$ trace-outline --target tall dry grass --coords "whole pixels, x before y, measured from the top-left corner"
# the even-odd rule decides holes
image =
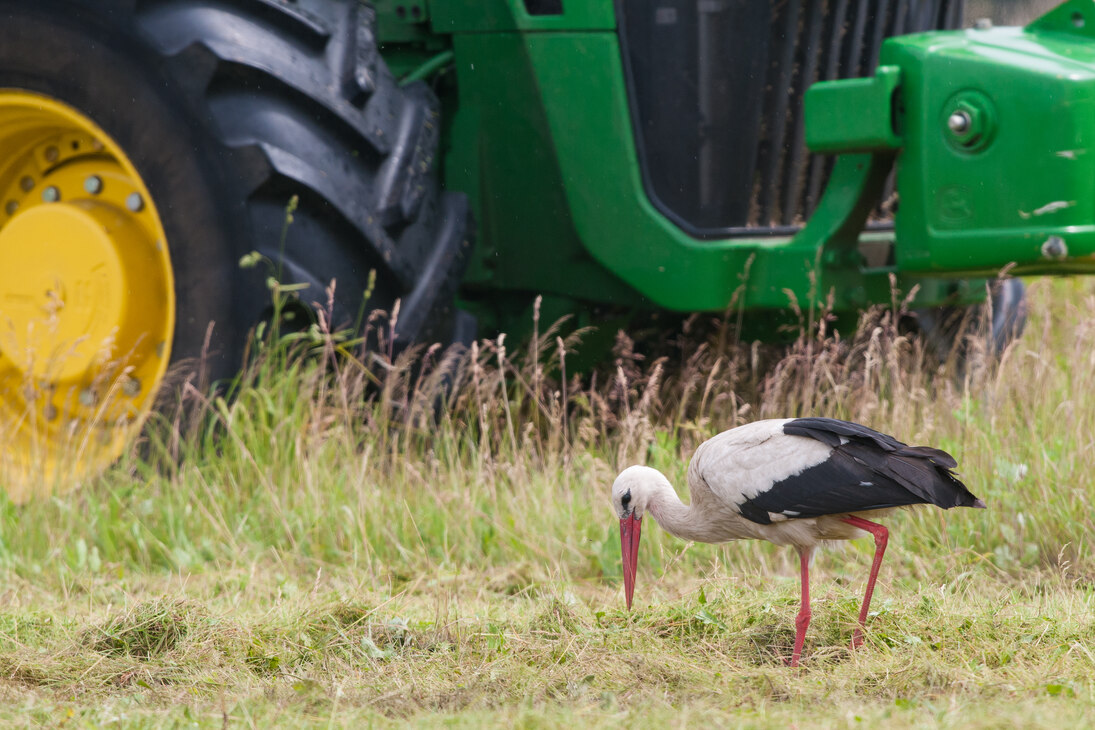
[[[365,346],[319,324],[290,336],[257,341],[243,375],[224,396],[184,386],[185,409],[147,426],[145,442],[112,471],[74,496],[0,509],[4,527],[0,563],[29,576],[58,558],[62,572],[88,566],[191,570],[272,555],[289,563],[350,565],[380,579],[402,579],[432,571],[496,568],[575,578],[618,579],[618,544],[606,494],[616,472],[628,464],[645,462],[663,470],[683,491],[686,462],[697,444],[713,434],[757,418],[816,415],[857,420],[913,443],[933,444],[955,453],[965,482],[991,505],[987,512],[925,510],[899,515],[894,523],[911,555],[903,568],[921,575],[983,562],[1009,574],[1046,566],[1080,577],[1091,574],[1092,435],[1095,430],[1095,295],[1085,283],[1045,281],[1032,285],[1029,331],[996,359],[974,327],[963,346],[963,358],[938,359],[900,325],[909,314],[902,302],[864,314],[854,335],[841,337],[824,315],[807,317],[796,341],[782,349],[735,341],[718,319],[691,320],[652,357],[621,332],[610,364],[589,374],[570,372],[583,334],[536,322],[536,335],[519,349],[505,337],[480,341],[465,351],[413,347],[390,359],[383,317],[372,321],[380,346]],[[762,545],[687,548],[650,530],[644,560],[659,570],[671,563],[687,569],[764,564],[783,570],[786,557]]]

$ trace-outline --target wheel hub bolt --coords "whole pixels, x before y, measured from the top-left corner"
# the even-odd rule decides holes
[[[103,181],[99,176],[91,175],[85,179],[84,186],[85,191],[94,195],[100,193],[103,188]]]
[[[7,202],[5,206],[5,212],[8,216],[12,216],[18,208],[18,202],[13,200]]]
[[[1068,249],[1064,239],[1058,236],[1050,236],[1042,245],[1041,250],[1043,257],[1050,259],[1058,259],[1065,258],[1068,254]]]
[[[948,126],[951,131],[956,134],[962,134],[969,130],[972,121],[968,112],[964,111],[957,111],[948,117]]]
[[[126,197],[126,207],[133,212],[138,212],[144,209],[144,202],[140,193],[134,192]]]
[[[47,186],[42,193],[42,199],[44,202],[51,203],[56,202],[60,200],[60,190],[55,186]]]
[[[33,189],[35,184],[33,179],[29,176],[23,176],[20,181],[20,186],[23,192],[28,192]]]
[[[122,384],[122,392],[128,397],[135,397],[140,393],[141,387],[141,383],[137,378],[131,377],[127,377]]]

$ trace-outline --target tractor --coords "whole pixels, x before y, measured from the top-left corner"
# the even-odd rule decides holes
[[[838,319],[891,299],[893,287],[913,292],[924,322],[995,299],[993,327],[1005,338],[1022,318],[1022,281],[997,275],[1090,273],[1095,261],[1095,2],[1069,0],[1024,27],[963,26],[963,0],[95,0],[0,0],[0,436],[5,440],[2,480],[13,494],[46,490],[97,473],[124,452],[182,368],[198,363],[215,379],[238,370],[251,330],[272,316],[271,289],[294,292],[288,313],[308,317],[317,302],[333,327],[354,326],[365,307],[387,309],[396,343],[453,343],[526,327],[534,298],[542,297],[543,317],[570,315],[579,323],[616,323],[649,312],[741,311],[744,337],[769,337],[795,300],[803,308],[824,301]]]

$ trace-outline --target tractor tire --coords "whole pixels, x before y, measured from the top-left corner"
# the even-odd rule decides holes
[[[1010,344],[1021,336],[1026,324],[1027,314],[1026,287],[1021,279],[1011,278],[992,282],[989,302],[968,307],[936,307],[916,310],[915,326],[924,338],[930,350],[940,362],[944,362],[956,354],[960,365],[968,358],[969,345],[965,339],[967,335],[979,333],[984,336],[987,351],[994,356],[1000,356]],[[986,307],[991,303],[991,320],[982,321]]]
[[[474,321],[454,308],[454,296],[469,253],[470,215],[465,196],[441,191],[438,183],[439,101],[422,81],[400,87],[378,54],[374,10],[355,0],[43,0],[0,0],[0,203],[0,269],[28,283],[18,308],[0,295],[0,322],[16,331],[42,331],[46,308],[55,331],[79,333],[85,322],[106,323],[123,341],[105,344],[115,367],[107,377],[94,371],[105,359],[85,354],[63,373],[40,364],[62,344],[55,337],[45,345],[22,336],[0,340],[0,437],[21,433],[28,456],[4,478],[16,483],[35,470],[50,477],[62,469],[86,477],[118,457],[150,411],[170,364],[202,359],[213,379],[229,376],[238,369],[249,331],[270,314],[269,276],[302,287],[300,302],[327,305],[329,283],[335,281],[332,327],[349,326],[363,309],[362,296],[375,272],[369,310],[400,304],[396,342],[452,342],[473,337]],[[99,288],[128,291],[134,281],[155,280],[109,311],[74,293],[100,273],[104,260],[117,275]],[[24,253],[34,236],[74,232],[82,246],[89,235],[101,256],[79,271],[79,256],[59,243],[38,256]],[[99,447],[73,456],[71,434],[76,426],[99,429]],[[127,404],[105,411],[104,392],[126,392]],[[239,261],[255,250],[271,265],[245,270]],[[50,309],[40,289],[72,299]],[[298,201],[287,226],[287,203]]]

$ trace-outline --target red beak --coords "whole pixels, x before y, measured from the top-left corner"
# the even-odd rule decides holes
[[[632,604],[637,566],[637,558],[641,527],[641,519],[633,516],[620,518],[621,547],[625,593],[627,608],[630,610]]]

